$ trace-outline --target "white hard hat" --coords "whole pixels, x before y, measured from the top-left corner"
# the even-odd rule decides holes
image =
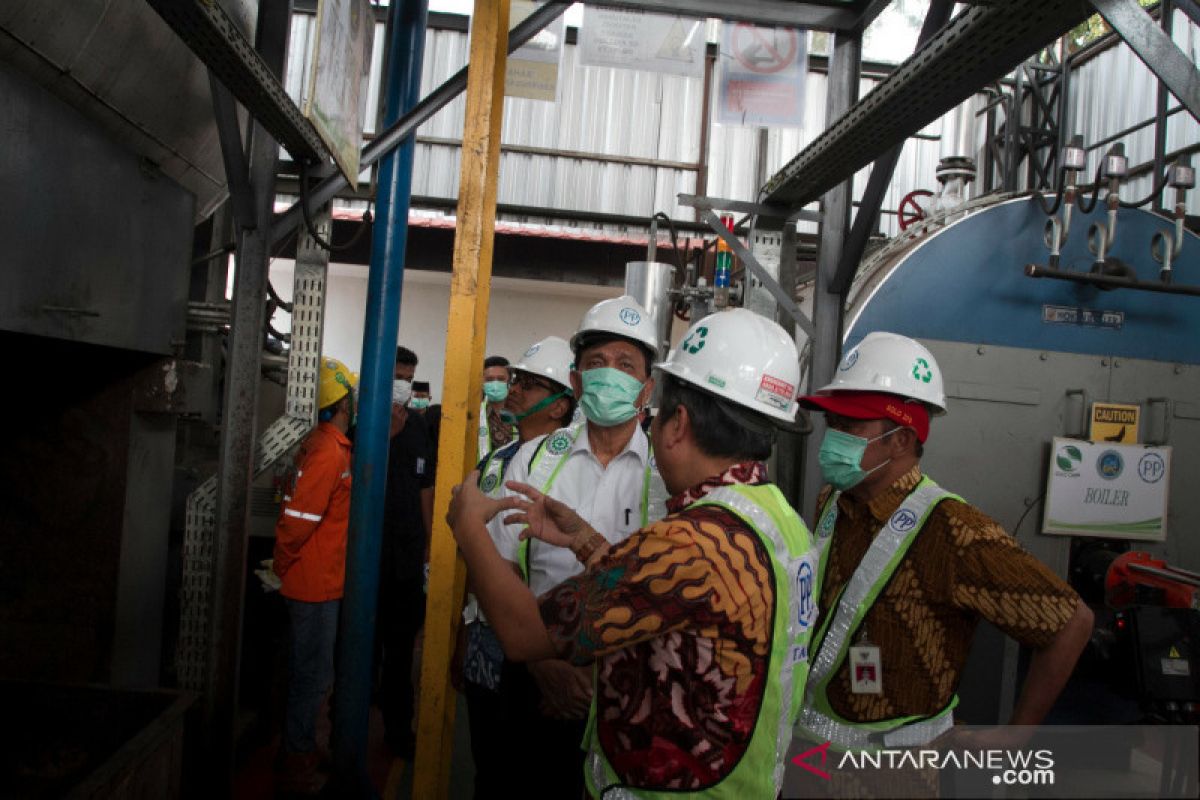
[[[888,393],[919,401],[931,407],[935,414],[945,413],[945,397],[942,373],[931,352],[914,339],[889,332],[872,332],[843,357],[831,383],[818,390],[817,395],[840,391],[864,391]]]
[[[570,341],[571,350],[577,349],[580,338],[586,333],[600,332],[613,334],[628,338],[646,346],[655,355],[658,351],[658,338],[653,320],[649,314],[632,296],[625,295],[620,297],[601,301],[586,312],[577,331]]]
[[[692,326],[680,343],[656,369],[741,406],[782,421],[793,422],[797,410],[796,395],[800,377],[799,357],[793,340],[778,324],[746,309],[738,308],[709,315]]]
[[[573,353],[567,342],[560,337],[550,336],[534,344],[527,349],[518,363],[514,364],[510,369],[544,377],[570,390],[569,375],[573,361]]]

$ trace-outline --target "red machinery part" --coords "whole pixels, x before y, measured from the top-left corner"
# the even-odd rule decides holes
[[[1200,609],[1200,575],[1173,567],[1143,551],[1131,551],[1118,556],[1109,567],[1105,581],[1106,601],[1111,608],[1122,608],[1137,603],[1137,587],[1147,587],[1162,590],[1164,599],[1162,605],[1166,607]]]
[[[899,204],[897,213],[900,229],[904,230],[926,218],[925,208],[916,200],[921,197],[934,197],[934,192],[927,190],[914,190],[905,195]]]

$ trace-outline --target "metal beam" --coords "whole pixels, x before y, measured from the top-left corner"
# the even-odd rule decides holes
[[[788,0],[740,0],[733,4],[725,0],[597,0],[586,4],[620,9],[699,18],[712,17],[730,21],[751,23],[766,26],[802,27],[834,31],[852,29],[858,22],[860,16],[849,8]]]
[[[1010,69],[1086,17],[1086,8],[1074,0],[1012,0],[1002,3],[974,6],[957,16],[930,41],[847,112],[834,120],[825,132],[767,182],[761,201],[799,206],[811,202],[909,136],[965,100],[980,87]]]
[[[848,289],[854,277],[882,207],[884,196],[890,184],[904,146],[902,141],[875,162],[837,268],[830,286],[830,291],[843,295]],[[915,49],[919,50],[949,21],[954,5],[953,0],[931,0]]]
[[[243,138],[238,120],[236,103],[231,93],[210,70],[208,74],[213,107],[234,220],[242,228],[251,229],[257,226],[254,210],[247,163],[243,143]]]
[[[206,776],[222,796],[230,790],[234,761],[235,727],[238,696],[243,601],[247,559],[250,485],[254,474],[260,357],[262,350],[265,298],[270,249],[267,241],[274,197],[274,186],[279,148],[260,121],[252,125],[250,156],[250,178],[256,227],[239,231],[220,438],[220,458],[216,479],[215,527],[208,678],[203,707],[207,745],[210,749]],[[265,0],[259,6],[258,23],[259,60],[267,70],[283,71],[290,20],[289,0]]]
[[[772,205],[722,198],[715,198],[681,193],[677,195],[678,202],[682,205],[694,208],[699,211],[712,210],[722,210],[774,219],[802,219],[806,221],[820,222],[820,213],[806,211],[796,212],[785,206]]]
[[[1141,60],[1180,101],[1196,119],[1200,121],[1200,71],[1172,40],[1134,0],[1091,0],[1092,5],[1129,46]]]
[[[1182,12],[1191,20],[1193,24],[1200,26],[1200,7],[1195,0],[1175,0],[1174,6],[1178,10]]]
[[[259,122],[297,159],[326,160],[329,151],[316,131],[288,95],[276,73],[245,38],[232,18],[227,15],[220,4],[211,0],[146,0],[154,9]]]
[[[375,137],[362,151],[360,157],[360,169],[366,169],[400,144],[405,138],[459,95],[467,86],[470,63],[444,82],[392,125]],[[570,6],[570,2],[547,2],[539,7],[509,33],[507,51],[510,54],[529,41]],[[324,179],[309,190],[309,203],[311,208],[321,207],[349,185],[344,175],[337,173]],[[271,244],[277,244],[292,233],[303,222],[299,200],[276,217],[271,232]],[[163,3],[167,0],[151,0]]]
[[[481,377],[490,293],[502,115],[509,32],[509,0],[475,0],[470,45],[471,70],[467,92],[453,260],[444,373],[443,413],[438,455],[421,680],[416,757],[412,797],[440,798],[448,795],[452,755],[456,694],[451,686],[449,668],[461,615],[466,573],[446,518],[453,486],[461,482],[476,463],[474,432],[478,429]]]

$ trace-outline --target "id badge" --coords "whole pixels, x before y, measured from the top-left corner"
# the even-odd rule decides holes
[[[851,689],[854,694],[882,694],[882,672],[880,648],[872,644],[860,644],[849,648],[849,661],[850,667]]]

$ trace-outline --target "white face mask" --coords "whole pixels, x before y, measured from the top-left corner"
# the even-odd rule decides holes
[[[392,403],[398,405],[403,406],[407,404],[412,394],[412,382],[400,379],[393,380],[392,399]]]

